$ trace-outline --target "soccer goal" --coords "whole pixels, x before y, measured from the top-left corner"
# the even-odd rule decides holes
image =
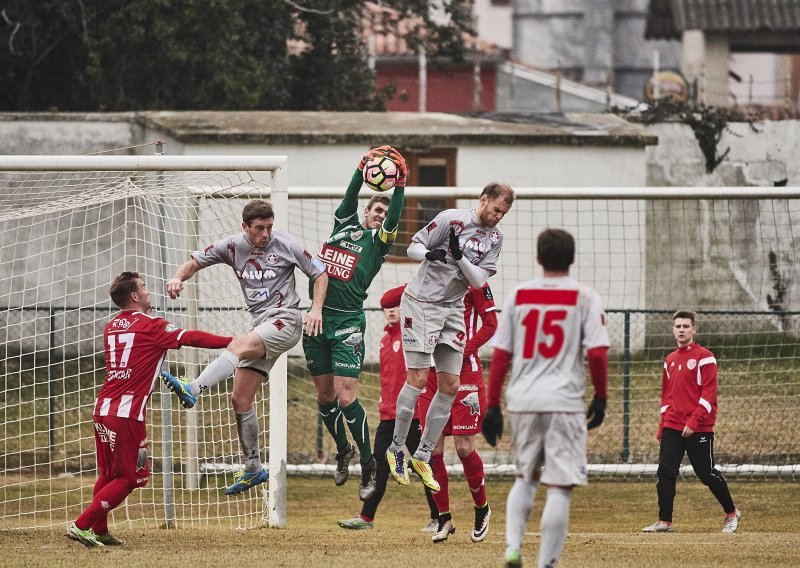
[[[95,473],[91,411],[103,378],[102,327],[115,311],[108,297],[108,284],[120,270],[140,271],[151,290],[158,314],[183,327],[235,334],[247,331],[249,321],[235,277],[227,267],[211,267],[192,278],[179,302],[165,296],[164,283],[189,253],[239,229],[246,199],[268,197],[276,209],[276,227],[290,229],[313,254],[330,234],[333,213],[344,192],[342,187],[287,188],[285,157],[40,157],[0,157],[0,310],[2,385],[0,469],[0,528],[50,526],[73,520],[90,500]],[[719,463],[729,477],[800,479],[798,340],[800,332],[800,258],[800,188],[516,188],[517,200],[501,225],[506,238],[498,272],[490,281],[499,307],[510,288],[539,273],[535,263],[535,237],[544,226],[564,227],[576,236],[578,251],[572,275],[598,290],[606,306],[611,339],[609,408],[605,424],[589,436],[591,474],[634,480],[653,477],[658,456],[657,433],[662,359],[673,347],[670,314],[680,307],[694,308],[700,315],[698,341],[715,352],[720,368],[720,408],[715,449]],[[224,383],[186,412],[159,383],[152,397],[149,416],[153,476],[148,487],[137,491],[114,513],[113,522],[136,526],[285,526],[286,474],[316,474],[342,495],[343,511],[358,505],[357,476],[341,489],[333,487],[334,447],[318,416],[315,394],[299,344],[275,369],[256,401],[271,478],[267,491],[253,490],[231,499],[222,493],[241,461],[234,416],[229,404],[230,384]],[[358,394],[375,430],[379,395],[378,345],[385,325],[378,301],[383,291],[408,281],[417,265],[404,257],[409,238],[445,207],[473,207],[481,188],[408,188],[398,243],[369,289],[365,361]],[[217,354],[189,348],[169,353],[171,371],[193,376]],[[488,474],[511,473],[508,436],[494,449],[477,440]],[[459,472],[459,460],[448,441],[445,456],[451,471]],[[307,283],[298,272],[298,291],[307,299]]]
[[[53,525],[73,519],[90,500],[96,471],[92,421],[93,401],[104,379],[102,326],[117,310],[108,297],[110,279],[123,270],[139,271],[151,291],[156,313],[181,327],[234,335],[248,330],[248,319],[237,283],[226,266],[204,271],[187,284],[182,298],[172,302],[165,294],[165,282],[192,251],[240,230],[242,206],[251,198],[270,198],[276,211],[276,228],[288,228],[286,156],[240,157],[101,156],[23,156],[0,158],[0,327],[4,335],[0,357],[3,377],[0,493],[3,501],[0,527]],[[113,521],[165,527],[228,523],[234,527],[285,526],[287,438],[286,356],[277,363],[257,400],[270,476],[268,487],[228,499],[222,492],[240,463],[235,418],[229,404],[230,385],[223,384],[196,409],[184,411],[160,383],[155,387],[148,414],[152,477],[148,487],[136,491],[114,515]],[[186,348],[168,353],[168,365],[171,372],[195,376],[217,353]]]

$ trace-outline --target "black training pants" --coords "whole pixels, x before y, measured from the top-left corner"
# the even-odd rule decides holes
[[[735,506],[725,480],[720,471],[714,467],[713,444],[714,434],[709,432],[696,432],[687,438],[682,438],[682,432],[671,428],[663,428],[660,445],[657,489],[660,520],[672,523],[674,497],[676,492],[676,482],[684,453],[687,455],[694,471],[702,483],[709,488],[721,505],[726,513],[734,512]]]

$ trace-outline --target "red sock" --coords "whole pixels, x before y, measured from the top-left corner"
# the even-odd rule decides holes
[[[103,487],[94,497],[90,505],[75,522],[77,527],[82,530],[86,530],[91,527],[93,530],[98,522],[98,528],[102,529],[108,513],[122,503],[132,491],[134,487],[129,484],[126,480],[120,479],[114,479]],[[105,528],[103,532],[107,532],[107,524]]]
[[[464,469],[465,477],[471,493],[474,503],[476,507],[482,507],[486,505],[487,499],[484,477],[484,469],[483,462],[477,451],[473,451],[471,454],[461,459]]]
[[[433,499],[436,504],[439,514],[449,512],[449,484],[447,472],[442,455],[435,455],[431,461],[431,466],[433,471],[434,477],[440,486],[440,491],[432,493]]]
[[[108,532],[107,519],[107,512],[98,519],[94,521],[91,528],[94,530],[95,534],[104,534]],[[108,479],[101,473],[98,477],[93,489],[93,499],[108,483]]]

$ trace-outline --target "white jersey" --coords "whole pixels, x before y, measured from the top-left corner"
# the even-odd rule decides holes
[[[534,279],[515,287],[507,296],[492,345],[512,354],[512,369],[505,395],[508,412],[582,412],[584,408],[585,380],[584,349],[610,346],[604,313],[599,295],[591,288],[568,277]]]
[[[241,287],[247,307],[254,318],[271,308],[285,308],[298,309],[300,298],[296,291],[294,272],[297,266],[313,281],[326,270],[324,264],[306,251],[296,238],[284,231],[273,230],[270,239],[264,248],[252,247],[243,232],[217,241],[200,251],[193,252],[192,256],[202,268],[221,262],[232,267]]]
[[[463,298],[470,285],[458,266],[449,250],[449,232],[451,225],[459,237],[460,246],[465,259],[485,270],[490,276],[495,274],[499,257],[503,242],[503,234],[497,226],[492,228],[482,225],[473,209],[450,209],[441,212],[426,226],[413,236],[412,243],[421,243],[430,251],[437,249],[447,250],[446,263],[423,260],[405,292],[420,302],[435,303],[456,301]]]

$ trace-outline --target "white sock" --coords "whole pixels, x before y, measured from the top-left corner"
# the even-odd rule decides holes
[[[190,381],[189,386],[193,395],[196,396],[200,395],[202,391],[214,386],[232,376],[239,362],[239,358],[229,350],[223,350],[219,356],[207,366],[196,379]]]
[[[405,443],[411,423],[413,419],[414,410],[421,391],[406,382],[403,385],[398,395],[396,405],[396,416],[392,442],[387,450],[394,451],[402,448]]]
[[[560,558],[568,533],[568,526],[572,488],[550,487],[547,491],[547,500],[541,517],[541,538],[539,562],[539,568],[551,568],[555,566]]]
[[[526,531],[539,482],[534,481],[529,483],[522,478],[517,478],[508,493],[506,508],[506,550],[521,550],[524,537]]]

